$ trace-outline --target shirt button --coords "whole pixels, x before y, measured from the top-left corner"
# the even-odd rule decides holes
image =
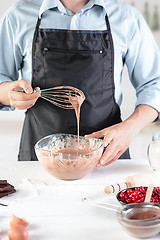
[[[86,12],[86,16],[89,16],[91,14],[87,13]]]
[[[66,14],[62,12],[61,15],[64,16]]]

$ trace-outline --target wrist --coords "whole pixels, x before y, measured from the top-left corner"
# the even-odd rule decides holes
[[[127,128],[129,128],[133,130],[133,135],[136,135],[138,133],[145,127],[154,121],[158,116],[158,111],[152,107],[151,107],[147,105],[139,105],[135,110],[133,114],[123,122],[125,123]]]
[[[10,101],[8,95],[9,91],[14,88],[14,82],[4,82],[0,84],[0,103],[4,105],[10,105]]]

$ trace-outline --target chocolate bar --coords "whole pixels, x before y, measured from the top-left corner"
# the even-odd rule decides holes
[[[7,180],[0,180],[0,184],[7,184]]]
[[[5,197],[3,196],[8,196],[8,195],[16,192],[16,190],[13,185],[10,184],[6,181],[8,180],[0,180],[0,198]]]
[[[13,189],[14,188],[11,184],[7,183],[8,184],[0,184],[0,192],[9,191]]]
[[[5,197],[3,196],[8,196],[8,195],[16,192],[16,190],[14,188],[13,190],[4,192],[0,192],[0,198]]]

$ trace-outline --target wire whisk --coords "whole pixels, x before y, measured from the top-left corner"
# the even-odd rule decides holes
[[[38,90],[34,90],[34,92],[38,92],[42,95],[40,97],[44,99],[61,108],[68,109],[74,109],[74,102],[77,101],[80,103],[81,103],[84,101],[85,97],[84,93],[80,90],[74,87],[70,86],[59,86],[55,87],[46,89]],[[26,92],[24,90],[18,89],[14,89],[14,91],[22,92]]]

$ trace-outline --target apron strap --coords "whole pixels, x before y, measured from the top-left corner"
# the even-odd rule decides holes
[[[41,21],[41,20],[39,17],[36,24],[36,27],[34,33],[32,45],[32,79],[33,81],[34,71],[34,63],[35,49],[35,45],[37,38],[39,28]]]
[[[105,18],[108,32],[112,32],[111,31],[110,25],[107,13],[105,17]]]
[[[109,40],[111,47],[111,57],[112,65],[111,72],[112,70],[112,75],[114,78],[114,47],[112,35],[111,30],[110,24],[107,13],[105,17],[108,33],[109,38],[110,42]],[[115,89],[114,84],[113,87],[112,85],[113,89]],[[112,83],[113,85],[114,80]]]
[[[35,30],[34,34],[33,43],[35,43],[36,38],[39,27],[41,23],[42,15],[40,19],[39,16],[37,21]],[[111,36],[111,30],[109,20],[107,15],[106,13],[105,19],[107,27],[107,29]]]

